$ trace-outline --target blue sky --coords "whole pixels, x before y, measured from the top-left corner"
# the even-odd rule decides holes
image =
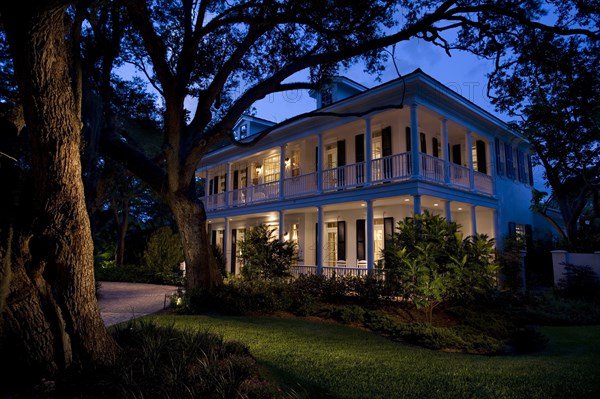
[[[414,39],[397,45],[395,53],[396,63],[401,74],[405,75],[419,68],[445,85],[486,110],[506,121],[506,116],[495,112],[486,94],[487,88],[487,81],[486,74],[493,70],[493,61],[481,59],[470,53],[454,51],[451,58],[440,48],[420,39]],[[258,117],[279,122],[297,114],[313,110],[316,104],[314,99],[310,98],[306,90],[273,94],[255,104]],[[343,74],[363,85],[370,88],[399,77],[390,59],[378,82],[376,76],[365,74],[361,65],[356,65]]]

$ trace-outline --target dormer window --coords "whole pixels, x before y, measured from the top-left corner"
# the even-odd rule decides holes
[[[333,100],[333,95],[332,88],[329,87],[321,90],[321,106],[324,107],[329,105],[332,104]]]

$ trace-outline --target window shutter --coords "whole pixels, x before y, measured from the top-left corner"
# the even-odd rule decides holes
[[[383,157],[392,155],[392,145],[391,128],[392,127],[388,126],[382,129],[382,155]]]
[[[410,127],[406,127],[405,132],[406,150],[408,152],[412,151],[411,150],[411,129]]]
[[[363,134],[359,134],[355,136],[355,162],[357,163],[366,161],[365,160],[365,135]]]
[[[439,158],[438,138],[434,137],[432,139],[432,152],[433,156]]]
[[[516,235],[516,223],[512,222],[509,222],[508,227],[508,233],[510,237],[515,237]]]
[[[338,247],[337,260],[346,260],[346,225],[344,221],[342,221],[337,223],[337,239]]]
[[[476,143],[476,149],[477,165],[478,171],[482,173],[487,174],[487,166],[486,151],[485,142],[481,140],[477,140]]]
[[[533,172],[532,167],[532,161],[531,154],[527,154],[527,163],[529,174],[529,182],[530,186],[533,186],[534,184]]]
[[[384,249],[388,248],[390,247],[393,235],[394,225],[394,218],[392,217],[387,217],[385,218],[384,219]]]
[[[505,149],[506,161],[506,168],[507,172],[506,174],[508,178],[514,179],[514,173],[513,152],[512,147],[508,144],[504,144]]]
[[[235,170],[233,174],[233,190],[237,190],[239,187],[239,171],[237,170]]]
[[[500,142],[499,138],[495,138],[494,141],[495,152],[496,158],[496,171],[497,175],[501,175],[500,176],[504,174],[502,160],[501,155]]]
[[[237,230],[232,228],[231,233],[231,258],[230,269],[232,274],[236,274],[236,259],[237,255],[236,248],[237,234]]]
[[[366,260],[366,238],[365,219],[357,219],[356,222],[356,254],[357,260]]]
[[[453,159],[453,163],[460,165],[462,165],[461,154],[461,148],[460,144],[457,144],[452,146]]]
[[[425,133],[421,132],[420,135],[420,152],[427,154],[427,146],[426,137]]]

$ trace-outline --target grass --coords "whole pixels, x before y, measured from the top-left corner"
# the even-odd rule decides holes
[[[263,370],[263,374],[311,398],[523,398],[600,398],[600,326],[574,327],[546,327],[541,331],[551,339],[545,352],[529,355],[492,357],[439,352],[401,344],[364,330],[328,322],[270,317],[186,316],[160,315],[150,317],[159,324],[174,325],[179,328],[197,328],[222,334],[226,340],[238,340],[247,344]]]

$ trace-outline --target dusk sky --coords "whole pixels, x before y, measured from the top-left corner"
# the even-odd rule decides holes
[[[486,95],[487,85],[486,74],[493,70],[493,61],[481,59],[469,53],[456,51],[452,53],[452,57],[448,57],[442,49],[420,39],[413,39],[397,45],[395,57],[399,72],[405,75],[419,68],[440,82],[486,110],[507,121],[506,117],[495,112]],[[315,100],[309,97],[307,91],[296,91],[273,94],[255,104],[257,112],[256,116],[269,120],[280,122],[292,116],[315,109],[316,104]],[[399,77],[390,59],[385,71],[378,82],[376,76],[365,74],[362,65],[356,65],[347,72],[342,74],[369,88]]]

